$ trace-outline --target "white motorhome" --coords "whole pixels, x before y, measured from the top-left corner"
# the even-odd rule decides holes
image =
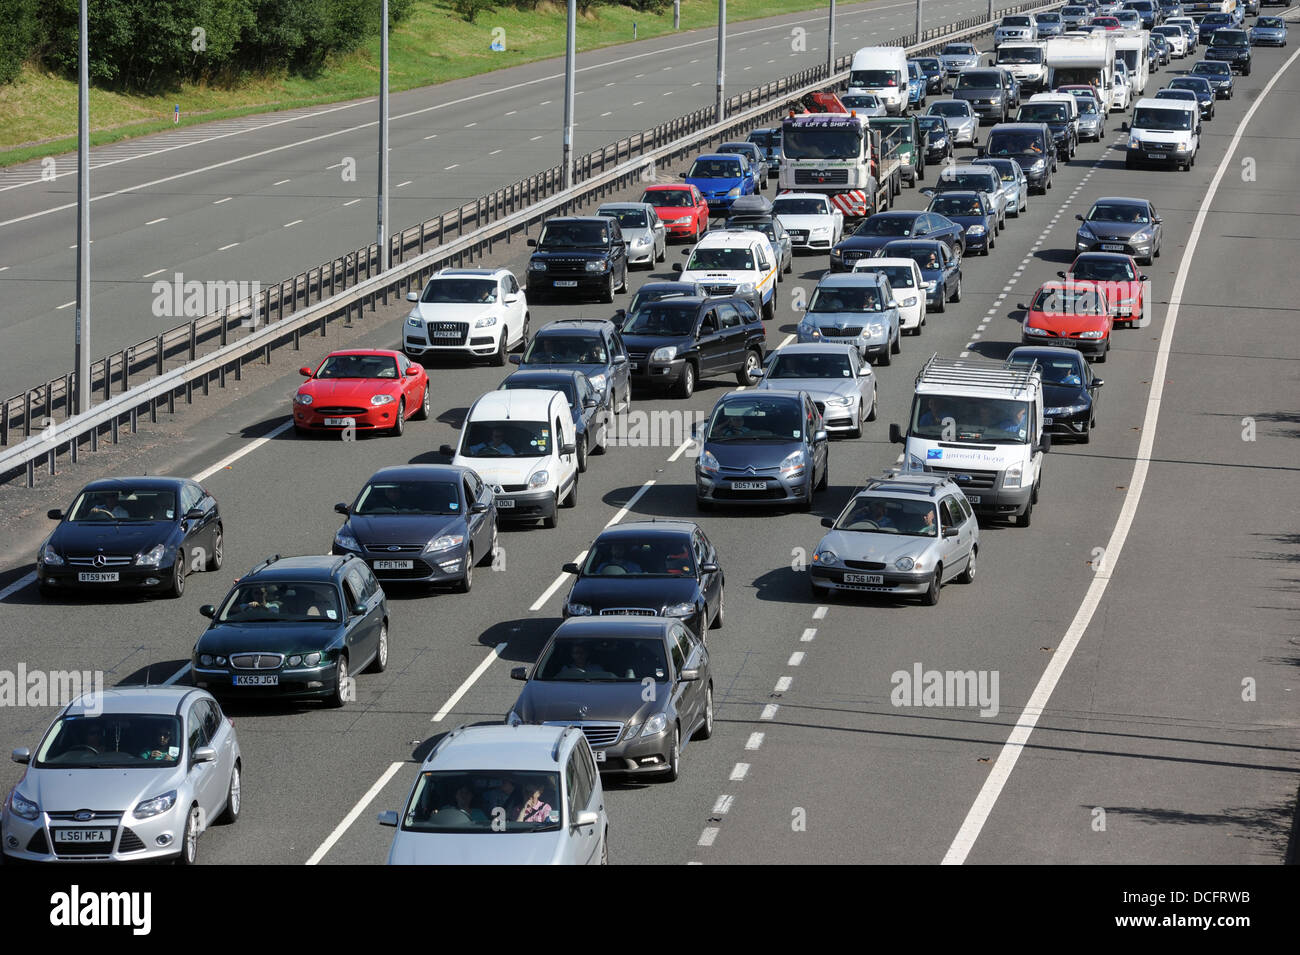
[[[1047,89],[1048,72],[1045,53],[1046,41],[1035,42],[1007,42],[997,47],[993,64],[1009,71],[1021,86],[1022,91],[1041,90]]]
[[[993,518],[1014,519],[1017,526],[1028,526],[1041,486],[1044,453],[1050,449],[1051,437],[1045,433],[1041,372],[1036,364],[1026,365],[983,359],[948,359],[935,354],[923,366],[915,379],[915,391],[907,430],[891,423],[890,440],[905,446],[903,471],[945,474],[958,484],[977,513]]]
[[[1131,95],[1136,98],[1141,95],[1144,90],[1150,70],[1150,63],[1147,56],[1150,35],[1147,30],[1129,32],[1116,38],[1116,56],[1124,61],[1129,73]]]
[[[908,98],[908,72],[906,52],[902,47],[868,47],[857,50],[852,58],[847,94],[872,94],[884,100],[889,115],[900,115],[907,110]]]
[[[1048,70],[1048,89],[1056,89],[1064,85],[1089,84],[1097,89],[1104,104],[1113,109],[1116,95],[1114,74],[1115,48],[1115,37],[1095,33],[1088,36],[1065,36],[1049,38],[1046,42],[1045,54]]]

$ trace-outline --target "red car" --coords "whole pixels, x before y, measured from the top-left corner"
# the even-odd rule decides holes
[[[1069,281],[1086,281],[1100,288],[1110,305],[1113,319],[1126,322],[1130,328],[1145,317],[1147,275],[1140,272],[1134,257],[1121,253],[1087,252],[1078,255],[1067,272],[1059,272],[1060,277]]]
[[[656,213],[665,225],[669,236],[684,237],[696,243],[709,229],[709,206],[697,187],[687,184],[648,185],[639,201],[654,206]]]
[[[1027,345],[1071,347],[1100,363],[1105,361],[1113,325],[1110,308],[1103,291],[1092,282],[1048,282],[1040,287],[1029,305],[1018,305],[1027,312],[1022,329],[1022,342]]]
[[[1059,93],[1069,93],[1073,95],[1076,93],[1085,93],[1093,97],[1100,105],[1103,101],[1102,97],[1096,86],[1090,83],[1084,83],[1082,84],[1068,84],[1059,86],[1053,91]]]
[[[1101,17],[1094,17],[1090,22],[1091,27],[1102,27],[1108,31],[1118,30],[1122,29],[1122,25],[1118,19],[1112,16],[1103,16]]]
[[[402,435],[406,418],[426,419],[430,413],[429,379],[424,368],[398,351],[367,349],[352,349],[331,352],[314,372],[307,366],[299,371],[307,378],[293,398],[293,420],[296,432],[386,430],[395,435]]]

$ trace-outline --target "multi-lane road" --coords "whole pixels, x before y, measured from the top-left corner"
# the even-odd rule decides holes
[[[684,750],[682,779],[673,784],[607,782],[612,862],[1277,863],[1285,855],[1298,783],[1295,613],[1300,608],[1296,381],[1291,250],[1300,238],[1300,205],[1286,139],[1299,53],[1257,49],[1255,69],[1206,126],[1199,163],[1189,172],[1125,170],[1114,127],[1103,144],[1085,145],[1023,217],[1010,220],[994,254],[965,261],[964,296],[879,372],[881,414],[860,439],[832,443],[830,489],[811,514],[718,512],[697,516],[720,550],[728,582],[726,626],[708,636],[717,691],[717,732]],[[5,668],[103,669],[109,683],[189,679],[184,663],[203,624],[196,607],[219,599],[237,574],[268,554],[322,552],[339,524],[332,510],[383,464],[434,460],[469,403],[502,377],[490,367],[438,367],[433,419],[410,424],[404,437],[343,442],[294,438],[286,417],[296,367],[345,342],[395,347],[405,309],[393,305],[346,335],[308,344],[302,361],[280,358],[229,390],[34,490],[0,488],[8,547],[0,579]],[[938,607],[855,599],[814,602],[798,565],[820,539],[819,517],[833,515],[864,478],[896,462],[887,423],[904,420],[917,367],[933,352],[1001,357],[1020,340],[1016,306],[1072,259],[1074,216],[1100,195],[1148,196],[1165,219],[1164,255],[1147,271],[1157,303],[1150,327],[1116,330],[1093,442],[1053,445],[1032,527],[985,526],[978,581],[945,589]],[[553,530],[506,529],[502,572],[478,574],[471,595],[392,593],[392,652],[386,673],[358,678],[356,702],[343,709],[231,705],[245,758],[243,814],[237,826],[212,829],[199,844],[204,861],[230,863],[381,863],[391,837],[373,813],[401,805],[420,759],[445,731],[461,723],[502,719],[518,693],[509,667],[531,661],[561,614],[560,569],[612,520],[693,515],[693,460],[673,444],[613,448],[582,476],[580,505]],[[47,507],[63,506],[89,476],[146,472],[200,475],[226,514],[226,570],[191,578],[184,599],[43,602],[26,580]],[[996,716],[966,708],[892,705],[893,673],[923,669],[988,671],[999,679]],[[778,347],[794,330],[796,289],[811,290],[827,263],[803,256],[781,286],[767,345]],[[1,708],[0,737],[7,746],[32,745],[49,721],[50,709]],[[706,381],[689,401],[638,396],[634,409],[707,411],[734,383]],[[609,315],[610,306],[533,306],[534,326],[558,317]],[[518,250],[491,260],[521,274],[526,263]],[[19,767],[5,763],[0,791],[17,781]],[[1152,76],[1152,90],[1190,59]],[[924,197],[905,190],[901,204],[916,208]],[[671,277],[666,265],[635,280]]]

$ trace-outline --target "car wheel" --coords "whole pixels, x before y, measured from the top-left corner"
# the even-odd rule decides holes
[[[239,819],[242,798],[241,791],[241,767],[237,760],[234,766],[228,786],[227,800],[225,809],[217,821],[224,825],[233,825]]]
[[[725,618],[725,589],[719,594],[719,603],[718,610],[714,618],[708,629],[722,629]]]
[[[1090,435],[1091,429],[1095,424],[1095,420],[1084,423],[1083,427],[1078,437],[1079,443],[1084,444],[1090,443]]]
[[[564,502],[564,506],[568,508],[576,508],[578,501],[578,490],[579,480],[576,474],[574,482],[569,493]]]
[[[763,321],[768,322],[774,320],[775,316],[775,293],[767,302],[762,304],[761,309],[761,316]]]
[[[901,343],[902,331],[900,326],[894,339],[891,348],[892,354],[901,354]]]
[[[699,512],[708,512],[713,510],[713,502],[697,497],[696,500],[696,507]]]
[[[370,673],[381,673],[386,669],[389,655],[389,643],[388,624],[385,620],[381,625],[377,650],[375,658],[367,668],[365,672]],[[472,565],[472,547],[470,553],[470,559],[467,565],[467,577],[468,570]]]
[[[557,527],[560,519],[559,512],[560,503],[557,492],[554,504],[554,509],[551,515],[543,518],[543,526],[548,529],[553,529]]]
[[[922,601],[926,606],[935,606],[939,601],[941,586],[942,564],[936,567],[931,579],[928,588],[922,597]]]
[[[497,349],[494,353],[491,360],[491,365],[495,367],[502,367],[506,362],[506,344],[504,330]]]
[[[1015,517],[1014,522],[1016,526],[1024,528],[1030,526],[1032,517],[1032,513],[1033,503],[1027,505],[1025,510],[1022,514]]]
[[[695,386],[696,374],[694,364],[688,360],[684,365],[681,376],[676,384],[674,391],[675,396],[682,398],[690,398],[693,393]]]
[[[176,861],[177,865],[190,866],[197,864],[197,844],[202,813],[201,809],[196,805],[190,808],[181,840],[181,852]]]
[[[399,403],[396,415],[395,422],[390,431],[393,436],[399,437],[404,434],[405,415],[405,402],[403,398]]]
[[[803,497],[797,501],[795,506],[798,511],[806,513],[812,511],[814,494],[813,483],[811,479],[807,482],[805,492]]]
[[[419,407],[413,416],[414,420],[426,420],[430,417],[431,411],[431,388],[426,384]],[[504,363],[504,353],[502,353],[502,363]],[[503,349],[504,347],[504,335],[503,337]]]
[[[847,433],[850,438],[860,438],[863,433],[863,424],[864,416],[862,404],[863,403],[859,402],[858,413],[856,421],[856,426]]]
[[[753,386],[758,380],[758,376],[761,370],[761,359],[756,351],[751,350],[746,352],[744,364],[737,374],[737,382],[743,386]]]
[[[958,303],[961,301],[962,291],[962,278],[959,276],[956,287],[950,301],[954,303]]]
[[[1136,164],[1134,159],[1132,155],[1126,154],[1125,157],[1125,168],[1128,170],[1135,168]]]
[[[942,313],[946,311],[946,302],[947,298],[946,293],[942,291],[934,308],[935,313]]]
[[[483,559],[479,561],[479,566],[487,566],[493,563],[497,555],[499,543],[499,531],[498,524],[494,521],[492,528],[492,533],[487,551]]]
[[[675,782],[679,778],[680,768],[680,732],[675,726],[670,747],[668,754],[668,770],[664,778],[669,782]]]
[[[336,681],[333,691],[325,701],[328,708],[342,708],[347,701],[349,675],[348,666],[348,658],[346,653],[340,653],[336,665]]]
[[[655,256],[655,261],[661,263],[666,260],[666,239],[663,247],[659,250]]]
[[[219,524],[214,535],[212,550],[205,564],[205,570],[210,572],[219,570],[224,562],[224,538],[223,529]]]
[[[465,561],[464,574],[453,586],[453,592],[462,594],[469,593],[472,588],[472,581],[474,561],[473,549],[472,545],[467,548]]]
[[[520,353],[526,352],[530,339],[530,329],[531,315],[526,313],[523,324],[519,346]]]
[[[973,583],[975,578],[978,548],[973,546],[969,559],[967,567],[957,579],[959,583],[966,584]]]
[[[166,591],[168,597],[175,599],[182,597],[185,589],[185,569],[188,556],[183,546],[178,549],[174,564],[171,579]]]
[[[873,422],[877,419],[877,389],[873,383],[873,392],[871,398],[871,405],[868,413],[866,417],[866,421]]]
[[[892,347],[888,347],[877,357],[877,364],[883,367],[892,365]]]
[[[706,693],[704,719],[702,724],[696,733],[694,739],[699,740],[707,740],[711,738],[713,734],[714,715],[713,710],[713,689],[711,685],[706,688]]]
[[[829,484],[829,457],[828,457],[820,479],[815,486],[814,491],[825,491]]]
[[[587,469],[587,460],[588,454],[587,439],[584,434],[578,440],[577,447],[578,469],[578,473],[585,473]]]

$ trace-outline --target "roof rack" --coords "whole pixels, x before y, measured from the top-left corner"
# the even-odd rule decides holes
[[[250,576],[280,560],[282,555],[276,554],[268,557],[253,567],[245,576]]]
[[[581,732],[581,727],[576,724],[570,724],[565,726],[561,733],[557,738],[551,752],[551,756],[552,760],[558,763],[560,750],[570,731],[575,730]]]
[[[924,364],[915,377],[915,384],[956,384],[995,387],[1018,390],[1028,388],[1037,374],[1041,379],[1041,373],[1036,360],[1027,365],[1019,363],[982,359],[942,358],[935,352]]]
[[[924,480],[912,481],[898,479],[901,477],[905,478],[909,475],[902,475],[895,469],[890,469],[881,477],[868,479],[863,486],[863,491],[874,490],[883,490],[906,493],[923,494],[930,497],[935,497],[939,487],[946,483],[947,479],[925,475],[915,475]]]

